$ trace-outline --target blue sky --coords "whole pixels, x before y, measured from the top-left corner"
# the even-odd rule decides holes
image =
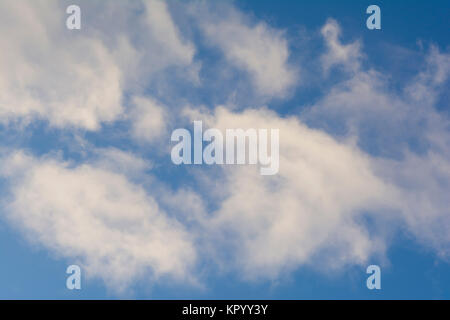
[[[4,1],[0,6],[1,46],[11,48],[0,54],[0,191],[0,298],[7,299],[386,299],[450,299],[450,214],[449,210],[450,172],[449,82],[450,70],[449,23],[450,4],[445,1],[238,1],[234,2],[90,1],[23,1]],[[192,129],[192,120],[203,120],[207,126],[223,129],[239,127],[280,128],[280,174],[261,177],[254,166],[175,166],[170,159],[170,133],[177,128]],[[365,269],[370,263],[382,266],[382,290],[367,290]],[[65,269],[73,263],[82,267],[82,290],[67,290]],[[66,30],[66,6],[77,3],[82,11],[82,30]],[[367,30],[365,9],[373,3],[381,7],[381,30]]]

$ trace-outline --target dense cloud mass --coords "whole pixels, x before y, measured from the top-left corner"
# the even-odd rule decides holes
[[[366,263],[374,256],[385,257],[393,233],[404,229],[444,260],[450,256],[450,215],[448,201],[450,190],[450,124],[447,116],[436,109],[440,94],[449,87],[450,55],[435,46],[429,47],[422,70],[399,90],[391,89],[388,76],[364,65],[363,41],[342,43],[339,22],[329,18],[315,35],[324,43],[323,51],[315,57],[320,76],[326,81],[336,70],[345,76],[334,82],[314,103],[302,106],[295,114],[283,115],[270,106],[272,99],[287,99],[307,75],[305,69],[290,60],[292,49],[285,32],[246,15],[230,4],[215,5],[198,2],[126,1],[83,1],[83,29],[73,34],[64,28],[65,1],[18,1],[0,2],[0,26],[2,30],[0,58],[0,123],[3,127],[32,132],[34,122],[43,122],[81,155],[74,157],[63,148],[44,152],[23,146],[1,144],[1,181],[5,188],[0,215],[33,242],[66,259],[76,259],[91,276],[103,279],[107,285],[120,293],[139,279],[150,279],[154,282],[169,278],[196,285],[204,280],[199,275],[224,270],[247,280],[276,279],[305,265],[319,266],[325,270]],[[277,176],[261,176],[256,166],[246,165],[187,168],[182,172],[170,160],[170,129],[192,124],[192,120],[203,120],[205,126],[222,130],[233,128],[275,128],[280,130],[280,167]],[[191,91],[216,80],[216,87],[230,96],[216,105],[210,105],[204,91],[197,95]],[[233,78],[242,76],[252,90],[247,97],[265,105],[240,105]],[[208,54],[215,55],[222,71],[234,76],[211,78],[205,70],[215,70]],[[218,266],[205,271],[205,260]],[[170,182],[167,172],[180,173]],[[67,132],[71,132],[77,138],[67,140]]]
[[[17,152],[2,159],[4,175],[10,180],[12,201],[6,203],[3,207],[7,216],[15,224],[26,231],[30,240],[40,242],[63,257],[75,257],[87,270],[89,275],[100,277],[118,289],[122,289],[131,281],[146,271],[156,278],[166,275],[186,279],[190,277],[189,269],[195,261],[196,254],[193,244],[193,237],[186,232],[185,228],[160,209],[156,201],[140,186],[132,183],[120,170],[116,172],[99,160],[96,165],[86,164],[74,167],[67,163],[54,158],[36,159],[22,152]],[[114,155],[114,159],[107,158],[115,150],[110,150],[100,159],[107,162],[117,161],[116,168],[120,168],[122,164],[139,166],[140,159],[134,159],[132,155]]]

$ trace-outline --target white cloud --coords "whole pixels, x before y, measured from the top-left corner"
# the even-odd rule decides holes
[[[295,85],[297,78],[296,68],[288,63],[289,53],[288,43],[283,32],[273,28],[262,22],[254,23],[250,23],[248,17],[233,9],[228,8],[221,11],[221,14],[208,12],[208,15],[204,14],[199,15],[200,25],[204,33],[210,42],[220,48],[223,52],[227,60],[237,67],[246,71],[251,75],[254,85],[259,93],[266,96],[284,96],[288,90]]]
[[[342,65],[346,70],[353,71],[359,70],[360,65],[360,60],[362,56],[360,50],[360,44],[358,41],[345,45],[341,43],[339,38],[341,33],[340,27],[335,19],[329,19],[321,29],[321,33],[325,40],[327,48],[327,52],[321,56],[322,67],[326,73],[335,65]]]
[[[122,92],[121,81],[121,72],[115,63],[111,54],[103,44],[89,36],[79,37],[75,36],[71,37],[64,33],[65,26],[62,22],[65,12],[55,1],[17,1],[13,2],[1,2],[0,7],[0,26],[2,33],[0,44],[2,48],[9,48],[0,52],[0,116],[3,123],[13,120],[35,118],[46,119],[56,127],[75,126],[91,130],[98,129],[100,122],[113,120],[119,116],[122,111],[121,100]],[[61,11],[61,15],[54,14]]]
[[[131,3],[112,1],[90,1],[81,3],[82,17],[82,30],[67,31],[65,24],[66,15],[64,3],[56,1],[19,1],[0,3],[0,27],[3,32],[0,41],[1,47],[9,49],[0,51],[0,120],[4,125],[17,120],[26,123],[38,119],[47,120],[51,126],[62,128],[72,127],[90,130],[99,130],[103,122],[111,122],[121,118],[125,110],[122,99],[125,93],[141,94],[146,85],[164,69],[173,66],[187,68],[186,72],[194,77],[198,69],[198,65],[192,65],[195,48],[190,42],[183,40],[171,17],[166,3],[159,1],[138,1]]]
[[[420,72],[417,76],[406,89],[406,92],[414,102],[428,105],[432,105],[436,102],[435,100],[439,92],[445,84],[450,74],[450,54],[441,53],[437,47],[432,46],[426,60],[426,69]]]
[[[225,199],[218,205],[219,209],[213,212],[211,218],[203,221],[215,246],[231,256],[227,263],[225,258],[218,254],[219,264],[235,268],[247,278],[278,278],[282,273],[313,262],[324,263],[316,260],[319,254],[329,251],[325,259],[329,267],[341,267],[348,264],[362,264],[375,254],[383,254],[385,244],[382,234],[371,233],[360,221],[365,213],[376,211],[375,218],[383,218],[382,210],[396,203],[396,190],[374,174],[370,158],[353,145],[337,141],[325,133],[309,128],[294,118],[282,119],[273,112],[263,109],[232,113],[223,108],[218,108],[213,116],[206,119],[209,125],[218,129],[231,128],[276,128],[280,130],[280,173],[273,177],[261,176],[254,166],[225,167],[226,176],[219,184]]]
[[[374,255],[384,253],[392,232],[406,230],[424,244],[434,249],[441,257],[448,258],[450,251],[448,197],[450,190],[450,140],[448,119],[434,109],[434,104],[447,83],[449,74],[448,62],[449,56],[432,47],[423,71],[406,86],[404,91],[399,93],[390,89],[388,78],[373,70],[363,70],[359,62],[362,53],[356,44],[340,55],[342,44],[337,44],[338,55],[328,51],[327,57],[336,57],[329,66],[343,66],[351,77],[333,86],[327,95],[302,114],[300,118],[322,130],[310,128],[295,118],[281,118],[275,113],[262,109],[234,113],[218,107],[213,115],[204,115],[204,121],[214,128],[280,128],[280,174],[275,177],[262,177],[254,167],[224,168],[226,178],[219,181],[225,198],[210,219],[205,220],[217,247],[224,248],[228,255],[218,257],[219,265],[228,260],[228,266],[242,271],[246,278],[277,278],[282,273],[306,264],[329,264],[324,269],[365,262]],[[337,24],[328,22],[324,29],[340,30]],[[187,115],[197,118],[202,114],[189,109]],[[363,224],[364,217],[371,217],[371,226]]]
[[[142,177],[142,173],[152,168],[152,163],[147,159],[145,159],[131,153],[123,151],[116,148],[110,147],[108,148],[103,148],[99,149],[93,148],[94,157],[89,163],[94,166],[102,168],[109,171],[118,173],[126,175],[128,177]]]
[[[165,48],[165,52],[174,61],[179,61],[180,64],[188,65],[192,62],[195,51],[193,44],[182,39],[179,32],[172,19],[168,10],[167,5],[164,1],[154,0],[144,2],[146,6],[146,21],[149,26],[149,30],[153,38],[159,43],[160,47]]]
[[[2,176],[7,177],[11,186],[9,198],[3,206],[9,220],[25,233],[30,241],[43,245],[58,255],[66,258],[74,263],[81,263],[88,276],[102,278],[107,286],[118,291],[125,289],[134,280],[148,278],[150,283],[164,277],[173,278],[185,282],[194,281],[190,271],[197,257],[192,238],[181,224],[161,210],[155,200],[139,185],[131,183],[125,175],[98,166],[87,164],[76,166],[51,157],[38,159],[19,151],[2,158]],[[133,165],[132,156],[128,155],[125,162],[129,165]],[[137,170],[143,165],[137,160]]]
[[[166,132],[166,125],[167,117],[165,107],[160,105],[154,100],[150,98],[140,97],[134,97],[133,102],[133,108],[131,113],[132,123],[132,135],[139,141],[147,143],[155,142],[158,139]]]
[[[352,67],[347,68],[350,78],[333,86],[325,96],[303,113],[302,117],[306,122],[333,134],[339,135],[343,138],[355,139],[359,147],[373,155],[372,160],[377,176],[381,177],[397,189],[397,205],[391,208],[400,212],[409,232],[415,235],[418,240],[435,249],[439,255],[446,257],[450,256],[450,240],[448,236],[450,228],[450,214],[448,208],[448,195],[450,191],[450,176],[448,170],[450,166],[450,136],[449,132],[450,124],[448,117],[438,111],[435,105],[447,85],[450,74],[450,55],[440,51],[432,45],[422,70],[405,85],[403,90],[394,91],[390,85],[389,78],[374,70],[363,70],[358,63],[358,58],[361,54],[356,47],[354,52],[345,59],[335,60],[335,64]],[[339,30],[338,26],[333,22],[331,30]],[[332,51],[326,55],[335,56]]]
[[[400,193],[398,209],[402,214],[402,218],[409,231],[421,243],[435,252],[439,257],[449,261],[450,257],[450,214],[449,203],[450,183],[450,154],[430,150],[425,156],[407,152],[402,160],[398,161],[390,159],[378,159],[377,164],[378,170],[386,179],[390,179],[392,184],[396,185]]]

